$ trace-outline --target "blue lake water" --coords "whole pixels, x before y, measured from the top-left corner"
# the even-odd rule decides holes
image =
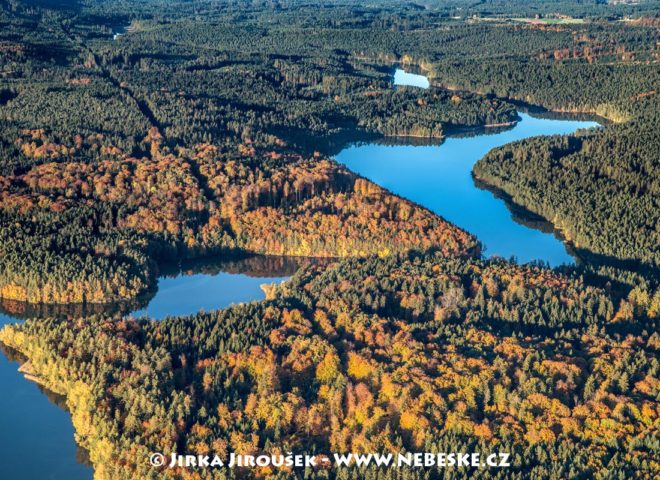
[[[0,356],[0,447],[0,480],[92,480],[93,469],[83,463],[84,453],[79,451],[74,439],[74,432],[69,413],[59,404],[56,396],[44,391],[35,383],[27,380],[17,370],[21,363],[4,346]],[[264,298],[264,292],[260,289],[261,284],[278,283],[287,279],[299,266],[300,261],[281,257],[255,257],[229,262],[199,262],[191,267],[180,267],[159,278],[158,289],[145,307],[122,307],[114,305],[91,307],[92,311],[81,310],[79,306],[64,306],[59,309],[51,309],[48,314],[74,317],[94,313],[116,314],[121,312],[136,316],[147,315],[158,320],[170,315],[183,315],[223,308],[230,305]],[[26,317],[47,316],[34,307],[24,306],[24,311],[19,315],[0,310],[0,328],[6,324],[20,322]],[[12,304],[15,311],[21,311],[14,303],[6,302]]]
[[[214,274],[199,273],[188,275],[180,275],[173,277],[161,277],[158,282],[158,289],[155,297],[151,299],[146,307],[132,312],[135,317],[146,315],[158,320],[166,317],[198,313],[200,310],[209,311],[227,307],[233,304],[242,303],[261,299],[265,296],[260,285],[272,283],[279,283],[287,279],[287,276],[259,277],[233,273],[219,272]]]
[[[0,472],[0,478],[11,480],[75,480],[92,479],[92,468],[77,461],[78,449],[73,436],[74,432],[69,413],[49,399],[37,384],[26,380],[17,370],[19,363],[11,360],[4,354],[0,353],[0,383],[2,390],[0,397]],[[16,319],[0,313],[0,328],[8,323],[16,322]]]
[[[429,88],[430,84],[429,80],[426,76],[417,74],[409,73],[402,69],[396,69],[394,74],[393,81],[395,86],[411,86],[423,88]]]
[[[485,256],[515,257],[522,263],[541,259],[553,266],[574,262],[561,239],[551,232],[545,232],[516,221],[504,201],[488,191],[477,187],[471,174],[473,165],[491,149],[515,141],[534,136],[572,133],[579,129],[598,126],[598,122],[533,117],[520,112],[521,121],[511,129],[491,133],[487,131],[476,135],[448,138],[440,145],[415,146],[411,145],[390,145],[375,143],[350,146],[339,153],[335,158],[355,172],[399,195],[426,207],[451,222],[473,234],[485,245]]]

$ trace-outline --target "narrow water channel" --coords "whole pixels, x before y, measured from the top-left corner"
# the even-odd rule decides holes
[[[471,174],[473,165],[490,150],[508,143],[534,136],[544,135],[569,134],[581,129],[598,126],[598,122],[575,120],[538,118],[519,112],[521,119],[514,127],[503,131],[485,130],[471,135],[447,138],[442,144],[424,146],[405,144],[392,145],[385,142],[352,145],[344,149],[335,158],[350,169],[398,195],[420,204],[454,224],[475,235],[485,245],[485,256],[515,257],[517,261],[523,263],[539,260],[554,266],[575,262],[563,241],[549,224],[528,218],[519,212],[511,211],[503,199],[477,185]]]

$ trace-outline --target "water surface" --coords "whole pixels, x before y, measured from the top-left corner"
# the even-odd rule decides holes
[[[220,263],[220,268],[215,268],[202,262],[195,262],[195,267],[185,265],[159,278],[157,291],[146,307],[132,312],[134,317],[147,315],[151,318],[159,320],[169,316],[178,316],[192,314],[202,311],[210,311],[228,307],[230,305],[263,299],[264,293],[261,286],[265,284],[280,283],[290,277],[299,266],[296,262],[282,257],[271,257],[284,259],[282,265],[278,268],[259,270],[257,266],[248,264],[239,266],[239,271],[231,271],[229,267]],[[253,257],[268,260],[270,257]]]
[[[121,37],[126,34],[130,25],[122,26],[124,25],[117,25],[112,27],[112,36],[113,40],[117,40]]]
[[[395,193],[422,205],[475,235],[486,246],[486,255],[515,256],[520,261],[542,260],[552,265],[573,262],[561,240],[540,223],[529,222],[513,213],[502,199],[476,185],[471,175],[472,166],[491,149],[510,142],[533,136],[573,133],[576,129],[597,126],[597,122],[566,119],[538,118],[521,113],[521,121],[512,129],[485,131],[475,135],[450,138],[440,145],[391,145],[376,143],[348,146],[335,157],[347,167]],[[263,299],[261,284],[284,281],[299,268],[299,261],[280,257],[252,257],[247,259],[210,261],[183,264],[164,269],[156,292],[135,302],[105,306],[52,306],[40,308],[13,302],[3,302],[5,310],[0,307],[0,326],[27,317],[61,316],[76,317],[92,314],[130,314],[134,316],[148,315],[155,319],[223,308],[235,303]],[[0,399],[0,479],[43,480],[80,480],[93,478],[92,468],[79,462],[83,458],[75,443],[69,414],[57,404],[56,397],[45,395],[39,385],[25,380],[17,370],[19,362],[4,350],[0,357],[0,382],[3,392]],[[407,73],[399,69],[394,76],[394,84],[428,88],[428,81],[424,76]]]
[[[394,77],[393,81],[395,86],[411,86],[423,88],[427,89],[431,85],[427,77],[423,75],[415,74],[411,73],[399,68],[395,70]]]
[[[93,474],[92,468],[76,460],[81,457],[73,437],[74,432],[69,413],[63,408],[55,404],[55,397],[49,398],[37,384],[26,380],[17,370],[21,362],[0,344],[0,384],[3,390],[0,399],[0,478],[10,480],[87,480],[92,478]],[[13,323],[17,320],[5,314],[0,314],[0,328],[8,323]]]
[[[598,122],[534,117],[520,112],[521,120],[512,128],[502,131],[485,131],[469,136],[449,137],[442,144],[421,146],[375,143],[350,146],[339,153],[336,159],[350,169],[397,194],[424,206],[451,222],[475,235],[484,244],[486,256],[514,257],[520,262],[525,263],[534,260],[541,260],[554,266],[575,261],[560,238],[547,228],[538,229],[539,224],[524,221],[507,207],[505,201],[487,190],[478,187],[471,175],[473,165],[491,149],[515,141],[534,136],[572,133],[579,129],[598,126]]]
[[[265,298],[260,285],[284,281],[300,267],[301,260],[282,257],[251,257],[231,260],[221,259],[185,263],[181,265],[165,267],[156,292],[143,299],[125,304],[84,306],[79,305],[37,306],[2,300],[0,307],[0,328],[6,324],[19,322],[28,317],[51,316],[78,318],[92,314],[130,314],[134,316],[148,315],[158,320],[170,315],[182,315],[224,308],[230,305]],[[43,389],[35,383],[27,380],[17,370],[23,360],[0,343],[0,384],[3,390],[0,399],[0,479],[17,480],[92,480],[93,469],[84,463],[85,455],[75,443],[74,432],[69,413],[65,410],[62,399]]]

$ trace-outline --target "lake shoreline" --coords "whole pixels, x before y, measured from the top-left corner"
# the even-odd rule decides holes
[[[427,66],[417,61],[409,61],[377,59],[367,57],[355,56],[355,60],[381,65],[385,68],[398,67],[404,67],[409,69],[411,73],[426,74],[429,80],[429,88],[436,88],[459,93],[462,92],[479,95],[508,102],[517,107],[528,110],[532,113],[550,113],[575,115],[590,117],[584,119],[598,121],[602,126],[614,123],[620,123],[615,119],[604,116],[593,110],[562,108],[554,108],[531,102],[524,99],[497,95],[475,90],[466,89],[446,84],[435,80],[427,75],[432,72]]]
[[[527,224],[535,224],[531,227],[546,233],[552,233],[563,242],[570,254],[579,261],[583,260],[578,254],[577,246],[573,242],[569,234],[563,229],[539,213],[535,212],[524,205],[517,202],[509,193],[493,184],[486,179],[479,176],[472,170],[472,175],[475,181],[477,187],[490,192],[495,196],[504,201],[507,207],[511,212],[514,220]]]
[[[423,177],[437,174],[417,172],[419,180],[408,170],[445,168],[435,161],[415,159],[415,155],[432,155],[416,153],[412,150],[402,150],[401,157],[397,162],[391,158],[391,151],[378,149],[391,143],[380,141],[354,144],[346,149],[362,149],[360,153],[351,154],[348,159],[341,159],[341,153],[334,158],[351,170],[397,195],[431,210],[435,214],[452,224],[473,235],[484,245],[488,253],[493,247],[488,243],[498,238],[493,254],[503,258],[516,257],[521,264],[538,259],[556,266],[581,260],[569,234],[551,221],[525,208],[511,198],[498,195],[492,200],[503,204],[508,220],[530,230],[529,240],[540,238],[538,234],[550,234],[550,238],[543,242],[557,242],[552,251],[560,248],[563,254],[557,250],[554,262],[543,253],[544,249],[534,244],[528,244],[511,238],[508,245],[501,244],[507,236],[497,228],[490,234],[484,233],[484,227],[464,222],[461,208],[481,210],[480,206],[468,203],[482,197],[478,195],[471,200],[452,195],[444,200],[444,206],[431,198],[432,207],[420,198],[427,189],[431,197],[443,196],[442,191],[452,191],[460,184],[461,188],[485,190],[474,185],[473,166],[492,149],[530,137],[547,135],[572,134],[578,129],[598,126],[595,122],[562,117],[550,119],[530,113],[518,112],[518,120],[510,124],[489,128],[456,128],[441,142],[423,142],[420,147],[437,148],[436,157],[449,149],[454,156],[450,161],[453,167],[462,171],[460,178],[441,176],[436,179],[438,183],[423,187],[421,192],[414,184],[420,180],[424,186],[431,181]],[[410,142],[394,142],[394,147],[410,148]],[[388,160],[383,163],[369,157],[386,155]],[[472,141],[482,145],[475,150],[470,146]],[[528,258],[522,251],[533,251],[537,251]],[[465,147],[458,147],[462,138],[466,139]],[[467,166],[461,159],[467,154],[469,158]],[[494,221],[486,219],[484,226]],[[486,189],[491,196],[496,192]],[[460,133],[468,134],[463,138]],[[500,211],[499,216],[505,215]]]
[[[449,139],[453,137],[457,139],[461,138],[461,134],[469,134],[466,136],[471,136],[480,137],[479,132],[484,132],[484,137],[492,137],[493,131],[500,129],[504,132],[512,130],[522,122],[523,118],[518,115],[518,120],[511,122],[507,122],[503,124],[496,124],[465,127],[455,127],[447,129],[448,134],[441,139],[434,138],[430,138],[431,141],[435,140],[435,144],[443,145]],[[453,220],[423,203],[402,193],[396,192],[392,189],[374,180],[370,180],[384,190],[410,203],[433,213],[433,215],[463,231],[468,233],[476,238],[479,243],[479,247],[470,254],[478,257],[483,256],[483,249],[481,248],[480,235],[476,234],[461,223]],[[18,372],[22,374],[24,379],[32,381],[44,389],[52,392],[57,395],[49,386],[32,368],[30,362],[23,362],[18,369]],[[176,295],[166,288],[161,285],[160,279],[165,277],[160,277],[160,274],[166,271],[164,263],[159,263],[156,271],[159,276],[157,282],[152,290],[155,295],[149,300],[152,301],[156,295],[161,294],[175,300],[177,299]],[[257,255],[242,251],[231,254],[222,256],[225,260],[229,258],[250,258],[258,256],[267,257],[276,257],[278,256],[261,255]],[[178,255],[173,258],[176,272],[174,274],[175,279],[180,277],[182,273],[182,260],[186,259],[185,255]],[[218,255],[202,255],[192,258],[188,257],[187,259],[201,263],[208,263],[208,260]],[[407,135],[405,136],[382,136],[381,139],[393,138],[412,139],[429,138],[418,136]],[[262,297],[268,298],[269,293],[268,288],[263,289],[262,285],[258,285],[258,289],[262,293]],[[369,178],[356,170],[349,167],[347,168],[358,177],[365,178]],[[176,316],[181,314],[174,311],[167,307],[167,316]],[[346,165],[335,157],[331,159],[339,164]],[[341,151],[350,148],[350,143],[346,143]],[[215,305],[211,309],[225,308]],[[146,316],[152,317],[147,309]],[[507,204],[507,202],[503,202],[506,207],[511,210]],[[404,142],[407,146],[412,142]],[[258,301],[258,299],[253,299],[249,301]],[[470,166],[470,172],[472,172],[472,166]],[[69,416],[72,413],[67,410]],[[260,284],[265,282],[258,281]],[[12,348],[10,344],[8,348]],[[331,257],[335,259],[338,257]]]
[[[29,432],[35,428],[39,431],[34,433],[51,448],[53,458],[44,461],[57,462],[57,469],[53,469],[52,472],[58,471],[62,476],[56,478],[66,478],[74,480],[92,479],[93,473],[88,451],[75,440],[75,430],[72,425],[71,414],[66,404],[66,397],[49,386],[47,381],[35,372],[28,358],[22,352],[0,340],[0,374],[3,382],[9,390],[3,397],[5,409],[13,403],[6,404],[8,398],[18,394],[21,402],[17,410],[7,410],[7,414],[13,414],[24,424],[23,420],[28,414],[27,426],[25,432]],[[53,431],[53,426],[62,422],[67,426],[61,436],[59,427]],[[23,458],[23,448],[13,454],[15,458]],[[18,440],[18,435],[14,435],[14,440],[19,445],[26,442]],[[57,421],[51,426],[53,416]],[[0,324],[4,321],[0,313]],[[44,419],[44,409],[48,414]],[[33,404],[33,399],[39,403]],[[50,426],[43,426],[46,422]],[[0,420],[7,421],[6,417]],[[35,426],[29,426],[36,422]]]

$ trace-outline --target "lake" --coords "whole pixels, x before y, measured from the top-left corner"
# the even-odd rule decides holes
[[[122,26],[124,25],[118,25],[111,27],[113,41],[118,39],[122,36],[126,34],[130,26],[131,25]]]
[[[169,316],[177,316],[197,313],[201,310],[210,311],[227,307],[233,304],[242,303],[261,299],[265,296],[260,286],[264,284],[280,283],[290,277],[300,266],[301,262],[285,257],[251,257],[242,261],[230,263],[220,260],[214,264],[207,261],[199,261],[182,266],[159,278],[157,291],[155,297],[151,299],[146,307],[130,312],[134,317],[145,316],[159,320]],[[233,271],[229,265],[234,266]]]
[[[69,413],[63,408],[56,405],[56,397],[49,398],[38,384],[27,380],[17,370],[20,362],[9,360],[15,358],[0,343],[0,384],[2,388],[0,399],[0,477],[5,479],[46,480],[74,480],[91,479],[93,474],[92,468],[82,463],[82,457],[74,440],[74,432]],[[17,321],[6,314],[0,314],[0,327]]]
[[[534,260],[541,260],[553,266],[575,262],[564,243],[548,223],[537,220],[533,222],[519,212],[512,212],[504,200],[487,190],[476,185],[471,173],[473,165],[491,149],[515,141],[534,136],[572,133],[579,129],[598,126],[598,122],[534,117],[520,112],[520,121],[512,128],[505,130],[483,130],[473,134],[447,138],[444,142],[438,145],[413,145],[407,144],[389,145],[385,142],[352,145],[340,152],[335,159],[353,171],[399,195],[423,206],[476,236],[485,247],[485,256],[515,257],[520,262],[525,263]],[[401,143],[407,140],[396,139]]]
[[[415,74],[407,72],[403,69],[397,68],[395,71],[393,78],[393,82],[394,86],[411,86],[423,88],[429,88],[430,83],[427,77],[423,75]]]
[[[0,344],[0,383],[3,392],[0,396],[0,466],[0,479],[23,480],[91,480],[93,476],[92,468],[85,464],[85,452],[80,451],[74,440],[74,433],[69,413],[63,408],[63,400],[23,377],[17,370],[21,363],[15,354]],[[158,282],[158,290],[151,297],[125,305],[90,306],[85,309],[78,305],[48,307],[42,312],[35,306],[5,301],[0,309],[0,328],[8,323],[14,323],[27,317],[45,314],[76,317],[94,313],[143,315],[147,314],[156,319],[161,319],[169,315],[182,315],[223,308],[232,304],[262,299],[264,295],[260,285],[284,281],[296,271],[304,260],[281,257],[249,257],[243,259],[229,260],[213,259],[202,262],[189,262],[174,266],[165,266]]]

